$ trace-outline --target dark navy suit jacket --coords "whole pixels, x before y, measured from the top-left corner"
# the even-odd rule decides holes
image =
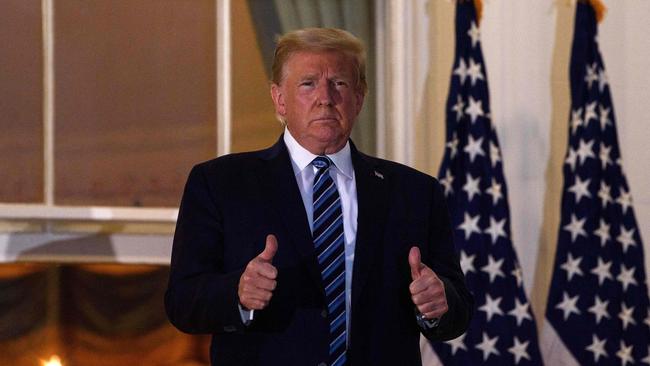
[[[169,319],[180,330],[190,333],[212,333],[211,358],[213,365],[317,365],[328,356],[328,332],[324,294],[306,214],[285,144],[281,138],[274,146],[265,150],[224,156],[195,166],[189,176],[182,200],[174,239],[170,277],[165,303]],[[348,353],[349,365],[420,365],[419,336],[421,332],[430,340],[445,340],[457,337],[465,331],[472,313],[473,301],[468,291],[454,250],[448,213],[441,187],[435,179],[408,167],[362,154],[352,144],[352,159],[356,179],[358,202],[358,221],[352,285],[351,318]],[[278,269],[277,287],[267,308],[255,312],[255,320],[248,326],[243,325],[238,308],[238,281],[247,263],[264,250],[266,234],[274,233],[280,243],[272,264]],[[408,254],[413,245],[419,246],[423,260],[444,282],[449,309],[437,328],[425,332],[418,326],[408,287],[411,281]]]

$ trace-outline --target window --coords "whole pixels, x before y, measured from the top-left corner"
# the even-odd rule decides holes
[[[88,1],[56,0],[54,13],[55,77],[55,149],[55,203],[59,205],[177,207],[186,176],[193,163],[213,157],[216,151],[216,66],[215,3],[211,0],[184,2],[169,0],[145,0],[122,2],[107,0]]]
[[[351,30],[365,41],[369,53],[367,73],[371,90],[352,137],[363,152],[376,152],[375,65],[375,1],[343,2],[320,8],[318,1],[304,1],[295,6],[283,1],[173,0],[139,0],[130,2],[66,0],[13,0],[0,3],[0,34],[11,46],[0,57],[4,67],[0,69],[2,99],[0,121],[5,132],[0,137],[0,172],[9,182],[0,186],[0,261],[31,260],[168,263],[170,240],[185,179],[192,165],[224,153],[264,148],[275,142],[282,130],[275,117],[269,93],[268,74],[276,35],[301,26],[335,26]],[[78,245],[82,242],[91,243],[98,237],[108,237],[108,246]]]

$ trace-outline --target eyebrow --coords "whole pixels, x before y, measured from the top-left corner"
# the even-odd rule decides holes
[[[349,75],[347,76],[343,73],[333,73],[327,78],[328,80],[337,79],[346,79],[353,80],[354,78],[355,77]],[[315,73],[309,73],[311,74],[307,74],[300,76],[298,80],[310,80],[319,79],[319,74]]]

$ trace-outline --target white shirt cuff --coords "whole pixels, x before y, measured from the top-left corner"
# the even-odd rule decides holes
[[[247,326],[251,323],[254,318],[254,310],[245,310],[240,303],[238,306],[240,314],[243,324]]]

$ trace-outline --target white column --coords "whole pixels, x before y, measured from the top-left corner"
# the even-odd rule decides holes
[[[428,44],[427,35],[428,21],[426,8],[428,0],[407,0],[403,1],[379,1],[377,5],[377,30],[378,108],[378,155],[409,165],[414,163],[414,137],[416,115],[420,107],[427,75],[428,57]]]
[[[217,93],[217,154],[220,156],[231,152],[231,79],[231,36],[230,13],[230,0],[216,0],[216,18],[217,46],[216,50],[217,54]]]

